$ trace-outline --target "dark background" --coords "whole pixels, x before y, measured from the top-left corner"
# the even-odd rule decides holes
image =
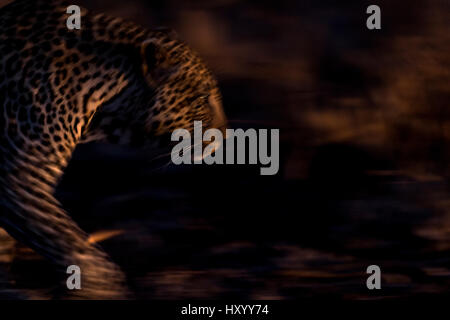
[[[450,6],[448,1],[266,1],[217,0],[199,1],[111,1],[73,1],[93,10],[125,18],[151,28],[162,26],[171,27],[203,57],[218,77],[224,98],[225,111],[233,128],[280,128],[280,172],[275,176],[259,176],[259,166],[204,166],[186,167],[166,166],[148,152],[96,144],[82,146],[78,149],[59,189],[58,197],[84,229],[97,234],[104,231],[121,230],[122,234],[100,243],[124,270],[136,297],[142,299],[227,298],[276,299],[290,298],[389,299],[429,296],[447,293],[450,286],[450,198],[449,194],[450,84]],[[17,285],[31,298],[52,298],[46,276],[36,276],[37,270],[50,276],[51,270],[47,263],[18,245],[11,269]],[[366,7],[371,4],[380,5],[382,14],[382,30],[371,31],[366,28]],[[382,272],[382,289],[375,292],[366,288],[366,267],[379,264]]]

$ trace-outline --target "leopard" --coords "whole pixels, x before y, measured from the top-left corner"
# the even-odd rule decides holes
[[[101,142],[138,147],[145,147],[157,141],[165,143],[173,130],[181,128],[191,131],[193,121],[201,121],[205,127],[224,130],[227,122],[223,107],[221,94],[216,77],[196,51],[183,41],[175,31],[165,28],[147,28],[122,18],[94,12],[80,6],[80,28],[67,28],[68,6],[75,4],[57,0],[17,0],[0,8],[0,227],[15,239],[53,264],[61,288],[60,298],[91,299],[127,299],[132,296],[124,273],[99,244],[90,242],[88,233],[81,229],[56,197],[55,192],[77,146],[89,142]],[[67,267],[77,265],[81,272],[82,285],[81,290],[66,289]]]

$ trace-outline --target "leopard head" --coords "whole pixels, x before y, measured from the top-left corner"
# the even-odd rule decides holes
[[[203,129],[215,128],[225,132],[226,119],[222,106],[222,100],[217,81],[212,73],[198,55],[185,44],[168,32],[156,32],[146,39],[139,43],[136,55],[131,54],[128,60],[129,64],[140,64],[135,68],[131,68],[133,75],[128,78],[134,78],[126,93],[119,94],[117,98],[104,104],[95,114],[84,137],[84,142],[95,140],[107,140],[114,143],[137,145],[141,146],[159,144],[166,142],[170,144],[170,135],[177,129],[185,129],[191,132],[194,127],[194,121],[202,121]]]
[[[183,129],[192,130],[194,121],[201,121],[205,129],[215,128],[223,131],[226,125],[226,118],[222,106],[221,94],[215,77],[198,55],[185,44],[167,34],[153,38],[144,41],[141,47],[142,71],[148,85],[156,91],[149,106],[145,126],[149,133],[157,136],[169,134],[176,129]]]

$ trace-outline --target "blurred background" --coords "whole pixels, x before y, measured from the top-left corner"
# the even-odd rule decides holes
[[[58,198],[84,229],[99,236],[120,230],[119,234],[100,243],[127,274],[130,287],[138,299],[211,299],[224,298],[267,299],[331,298],[344,299],[404,299],[448,294],[450,286],[450,105],[450,5],[448,1],[341,1],[283,0],[115,1],[86,0],[73,2],[93,10],[128,19],[150,28],[164,26],[172,28],[201,55],[217,76],[223,93],[225,110],[232,128],[280,128],[280,170],[277,176],[259,176],[259,166],[163,166],[145,151],[95,144],[79,147],[58,191]],[[15,283],[28,298],[51,298],[53,288],[48,286],[52,267],[24,247],[14,245],[12,259],[0,256],[0,264],[8,260]],[[366,28],[366,9],[371,3],[381,6],[382,30],[371,31]],[[379,264],[382,274],[382,289],[370,291],[366,288],[366,267]]]

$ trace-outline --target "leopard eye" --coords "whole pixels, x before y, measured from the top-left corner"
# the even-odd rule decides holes
[[[210,94],[206,94],[206,95],[201,96],[202,99],[206,101],[208,101],[208,100],[210,96]]]

